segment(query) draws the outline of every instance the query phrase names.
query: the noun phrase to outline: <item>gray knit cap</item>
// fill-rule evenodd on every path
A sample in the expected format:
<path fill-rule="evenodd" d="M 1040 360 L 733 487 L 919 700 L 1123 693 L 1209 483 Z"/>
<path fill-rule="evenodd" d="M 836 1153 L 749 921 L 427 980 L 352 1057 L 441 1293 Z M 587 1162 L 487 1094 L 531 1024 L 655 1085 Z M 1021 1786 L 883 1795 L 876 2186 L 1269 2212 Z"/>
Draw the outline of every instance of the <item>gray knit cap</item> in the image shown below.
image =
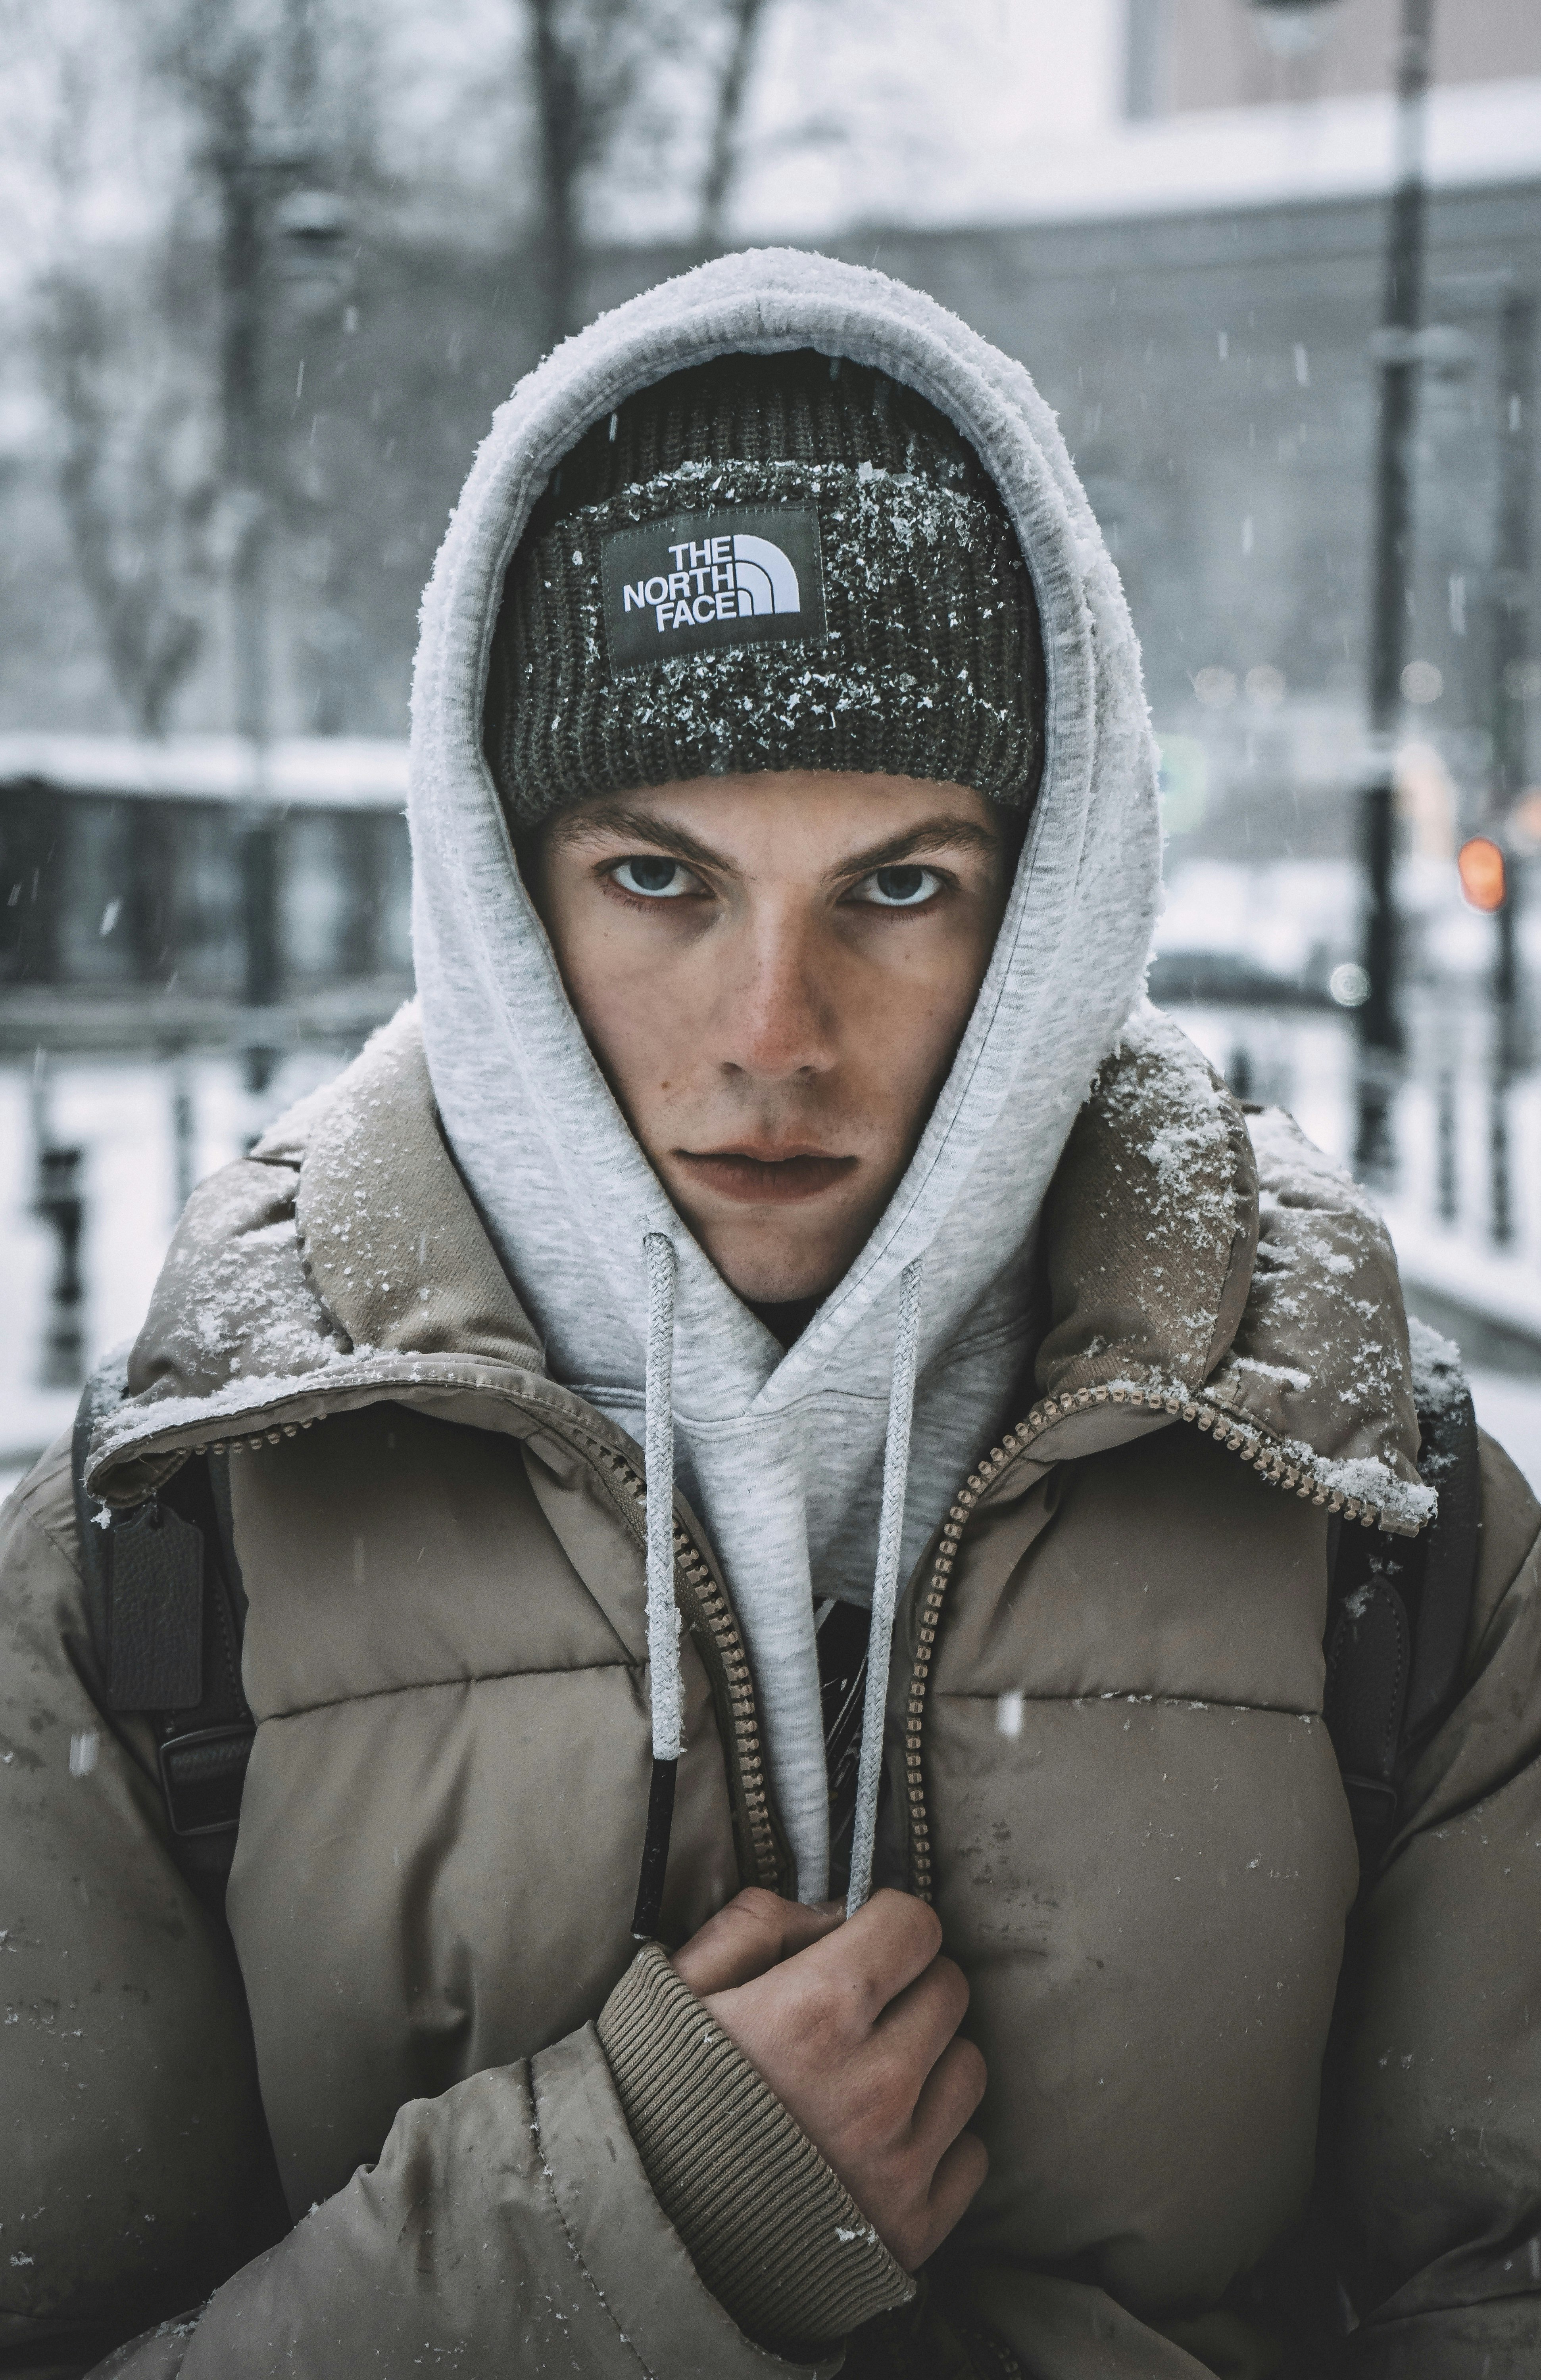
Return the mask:
<path fill-rule="evenodd" d="M 516 829 L 593 795 L 715 774 L 807 768 L 896 774 L 969 785 L 1009 810 L 1026 811 L 1037 791 L 1043 758 L 1044 660 L 1033 587 L 1001 498 L 972 446 L 933 406 L 879 371 L 806 350 L 773 356 L 732 355 L 670 376 L 593 426 L 564 461 L 537 505 L 510 567 L 492 649 L 484 734 L 492 773 Z"/>

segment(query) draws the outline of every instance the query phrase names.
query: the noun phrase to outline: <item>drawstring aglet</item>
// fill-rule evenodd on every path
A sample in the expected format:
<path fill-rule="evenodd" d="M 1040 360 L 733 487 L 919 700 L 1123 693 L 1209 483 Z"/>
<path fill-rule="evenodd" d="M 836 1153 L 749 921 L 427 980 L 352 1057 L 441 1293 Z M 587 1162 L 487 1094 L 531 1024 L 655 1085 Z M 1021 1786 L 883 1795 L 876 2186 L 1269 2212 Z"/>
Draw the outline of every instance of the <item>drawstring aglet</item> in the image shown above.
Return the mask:
<path fill-rule="evenodd" d="M 679 1755 L 683 1740 L 683 1696 L 673 1553 L 673 1430 L 672 1380 L 675 1280 L 674 1250 L 665 1233 L 652 1232 L 643 1237 L 649 1297 L 644 1444 L 647 1501 L 646 1578 L 653 1758 L 640 1874 L 632 1932 L 638 1940 L 654 1940 L 661 1922 Z"/>
<path fill-rule="evenodd" d="M 633 1938 L 645 1942 L 658 1938 L 672 1826 L 678 1760 L 655 1758 L 652 1762 L 647 1819 L 637 1893 L 632 1925 Z"/>

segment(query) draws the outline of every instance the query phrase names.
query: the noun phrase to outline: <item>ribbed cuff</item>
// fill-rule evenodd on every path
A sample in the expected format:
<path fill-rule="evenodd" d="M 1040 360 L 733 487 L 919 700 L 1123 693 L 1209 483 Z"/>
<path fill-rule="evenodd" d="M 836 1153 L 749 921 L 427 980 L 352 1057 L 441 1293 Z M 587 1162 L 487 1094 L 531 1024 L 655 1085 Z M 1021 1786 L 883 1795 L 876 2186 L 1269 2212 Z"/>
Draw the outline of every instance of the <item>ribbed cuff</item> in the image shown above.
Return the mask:
<path fill-rule="evenodd" d="M 630 2130 L 656 2198 L 683 2240 L 703 2282 L 745 2334 L 782 2354 L 808 2360 L 876 2314 L 909 2301 L 916 2288 L 792 2116 L 674 1972 L 660 1944 L 649 1944 L 639 1953 L 601 2011 L 597 2028 Z"/>

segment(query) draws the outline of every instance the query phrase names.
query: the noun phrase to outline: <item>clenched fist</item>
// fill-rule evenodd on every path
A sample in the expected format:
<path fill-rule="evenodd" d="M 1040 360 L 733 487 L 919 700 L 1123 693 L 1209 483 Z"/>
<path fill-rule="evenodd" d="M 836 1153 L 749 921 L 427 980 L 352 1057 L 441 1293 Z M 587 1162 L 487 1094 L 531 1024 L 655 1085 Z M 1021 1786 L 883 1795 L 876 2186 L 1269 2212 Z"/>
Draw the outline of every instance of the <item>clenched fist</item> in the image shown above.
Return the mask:
<path fill-rule="evenodd" d="M 965 2128 L 984 2095 L 986 2073 L 981 2052 L 956 2034 L 969 2001 L 967 1982 L 955 1963 L 940 1955 L 941 1925 L 927 1904 L 894 1890 L 880 1890 L 847 1923 L 835 1903 L 813 1910 L 758 1888 L 739 1894 L 673 1956 L 675 1969 L 810 2138 L 900 2264 L 912 2272 L 927 2259 L 957 2222 L 984 2180 L 988 2160 L 983 2143 Z"/>

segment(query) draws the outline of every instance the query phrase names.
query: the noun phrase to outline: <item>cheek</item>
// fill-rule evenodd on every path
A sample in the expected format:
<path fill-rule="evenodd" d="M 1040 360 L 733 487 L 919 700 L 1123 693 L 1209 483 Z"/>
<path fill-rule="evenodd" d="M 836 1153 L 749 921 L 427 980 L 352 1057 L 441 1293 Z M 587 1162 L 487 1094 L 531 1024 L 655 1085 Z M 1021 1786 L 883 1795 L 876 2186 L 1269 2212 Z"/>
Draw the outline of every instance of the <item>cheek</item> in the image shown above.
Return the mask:
<path fill-rule="evenodd" d="M 663 937 L 653 934 L 645 941 L 601 919 L 596 931 L 570 946 L 564 966 L 569 995 L 587 1037 L 608 1077 L 637 1116 L 671 1086 L 677 1087 L 687 1067 L 690 1050 L 700 1044 L 700 1025 L 690 993 L 689 970 L 671 964 L 672 953 L 660 946 Z"/>
<path fill-rule="evenodd" d="M 859 1041 L 864 1067 L 875 1080 L 885 1081 L 899 1102 L 940 1081 L 969 1018 L 989 958 L 990 937 L 940 925 L 934 933 L 900 925 L 884 928 L 877 950 L 864 952 L 865 964 L 853 972 L 852 1024 L 859 1017 Z"/>

